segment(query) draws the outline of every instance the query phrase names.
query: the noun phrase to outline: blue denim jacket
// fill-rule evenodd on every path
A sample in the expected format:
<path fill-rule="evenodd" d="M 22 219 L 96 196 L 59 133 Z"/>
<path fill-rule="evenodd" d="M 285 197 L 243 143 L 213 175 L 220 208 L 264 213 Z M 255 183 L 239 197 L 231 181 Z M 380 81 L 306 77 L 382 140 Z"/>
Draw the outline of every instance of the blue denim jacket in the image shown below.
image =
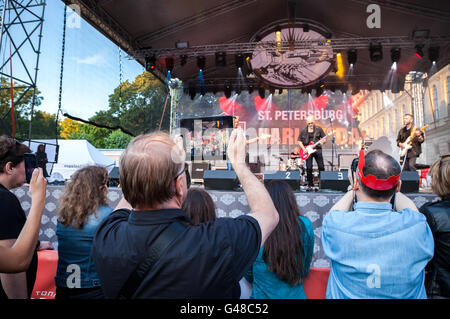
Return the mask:
<path fill-rule="evenodd" d="M 303 284 L 295 286 L 291 286 L 286 282 L 279 279 L 273 272 L 268 270 L 268 267 L 263 258 L 264 246 L 260 248 L 259 253 L 251 269 L 246 273 L 245 277 L 248 281 L 253 283 L 253 287 L 251 299 L 306 299 L 306 297 Z M 309 272 L 313 254 L 314 246 L 314 235 L 313 226 L 310 220 L 306 217 L 300 216 L 299 219 L 304 224 L 303 231 L 303 268 L 305 273 L 305 277 L 307 277 Z"/>
<path fill-rule="evenodd" d="M 57 287 L 80 288 L 91 288 L 101 286 L 91 254 L 92 244 L 93 238 L 98 226 L 113 210 L 111 207 L 101 206 L 95 214 L 90 215 L 86 224 L 81 229 L 77 229 L 71 226 L 63 226 L 58 221 L 56 234 L 58 238 L 58 260 L 57 271 L 55 279 L 55 283 Z"/>
<path fill-rule="evenodd" d="M 424 285 L 425 273 L 424 269 L 429 260 L 433 257 L 434 247 L 433 235 L 424 216 L 418 212 L 408 209 L 394 212 L 390 203 L 356 202 L 354 211 L 331 211 L 323 220 L 321 236 L 322 245 L 326 255 L 331 261 L 331 267 L 326 294 L 326 298 L 334 299 L 357 298 L 365 298 L 378 299 L 382 298 L 423 299 L 427 298 Z"/>

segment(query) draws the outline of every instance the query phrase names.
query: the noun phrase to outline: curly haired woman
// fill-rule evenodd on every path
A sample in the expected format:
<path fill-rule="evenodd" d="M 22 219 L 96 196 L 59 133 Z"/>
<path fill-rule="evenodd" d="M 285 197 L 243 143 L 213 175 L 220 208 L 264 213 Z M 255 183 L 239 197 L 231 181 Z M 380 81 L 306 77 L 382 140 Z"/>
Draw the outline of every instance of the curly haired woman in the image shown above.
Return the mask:
<path fill-rule="evenodd" d="M 101 286 L 91 254 L 92 242 L 97 226 L 114 210 L 107 206 L 108 171 L 103 167 L 95 166 L 87 166 L 77 171 L 72 175 L 71 180 L 66 186 L 60 200 L 58 213 L 59 215 L 57 227 L 58 247 L 58 265 L 55 279 L 57 299 L 99 299 L 103 298 Z"/>

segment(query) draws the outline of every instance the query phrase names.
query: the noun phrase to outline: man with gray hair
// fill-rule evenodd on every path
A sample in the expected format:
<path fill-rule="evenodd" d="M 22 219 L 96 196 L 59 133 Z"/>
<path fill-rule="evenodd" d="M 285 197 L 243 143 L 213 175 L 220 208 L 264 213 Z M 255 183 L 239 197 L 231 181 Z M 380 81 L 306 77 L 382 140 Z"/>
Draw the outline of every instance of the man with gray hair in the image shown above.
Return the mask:
<path fill-rule="evenodd" d="M 307 152 L 306 148 L 311 142 L 315 144 L 321 140 L 325 135 L 323 129 L 319 126 L 315 125 L 314 118 L 312 115 L 309 115 L 306 120 L 307 127 L 302 130 L 298 138 L 298 143 L 303 152 Z M 315 147 L 316 151 L 310 155 L 306 160 L 306 167 L 308 186 L 307 190 L 311 192 L 313 185 L 313 158 L 315 159 L 318 167 L 319 172 L 324 170 L 324 165 L 322 151 L 322 147 L 320 143 Z"/>
<path fill-rule="evenodd" d="M 266 189 L 249 170 L 245 163 L 245 137 L 242 130 L 235 130 L 229 139 L 228 156 L 244 190 L 251 212 L 237 218 L 222 218 L 194 227 L 181 207 L 187 193 L 185 153 L 166 133 L 157 133 L 139 136 L 132 140 L 120 159 L 120 178 L 124 199 L 119 204 L 119 208 L 131 208 L 131 210 L 119 209 L 112 213 L 99 227 L 93 242 L 93 257 L 106 298 L 240 298 L 239 281 L 256 258 L 259 250 L 278 222 L 278 214 Z"/>

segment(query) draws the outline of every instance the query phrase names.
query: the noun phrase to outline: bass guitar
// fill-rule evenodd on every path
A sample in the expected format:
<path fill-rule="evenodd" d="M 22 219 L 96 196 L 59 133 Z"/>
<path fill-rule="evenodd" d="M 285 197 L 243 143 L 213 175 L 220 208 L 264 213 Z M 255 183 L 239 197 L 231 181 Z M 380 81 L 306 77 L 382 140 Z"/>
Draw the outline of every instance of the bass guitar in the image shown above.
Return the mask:
<path fill-rule="evenodd" d="M 330 132 L 329 133 L 317 142 L 315 143 L 311 142 L 304 148 L 307 150 L 300 149 L 299 154 L 301 159 L 304 160 L 308 159 L 310 155 L 317 151 L 316 147 L 326 141 L 327 137 L 332 135 L 334 133 Z"/>

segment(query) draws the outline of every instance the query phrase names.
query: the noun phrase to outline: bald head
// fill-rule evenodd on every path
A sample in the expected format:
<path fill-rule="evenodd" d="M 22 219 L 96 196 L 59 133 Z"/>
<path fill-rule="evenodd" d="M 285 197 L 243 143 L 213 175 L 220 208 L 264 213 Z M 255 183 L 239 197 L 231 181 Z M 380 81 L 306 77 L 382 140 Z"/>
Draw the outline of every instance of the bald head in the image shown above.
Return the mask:
<path fill-rule="evenodd" d="M 365 155 L 365 164 L 363 170 L 364 176 L 373 175 L 379 180 L 383 180 L 387 179 L 392 176 L 396 176 L 401 173 L 401 168 L 398 162 L 394 158 L 387 154 L 379 150 L 373 150 Z M 397 185 L 390 190 L 385 190 L 381 191 L 372 189 L 366 186 L 360 182 L 361 190 L 368 195 L 373 198 L 383 199 L 390 198 L 395 192 Z"/>
<path fill-rule="evenodd" d="M 183 153 L 179 148 L 171 139 L 169 135 L 165 133 L 152 133 L 154 134 L 142 135 L 137 137 L 132 140 L 122 155 L 120 161 L 120 181 L 125 199 L 130 203 L 133 208 L 138 207 L 153 207 L 169 200 L 175 195 L 176 191 L 174 183 L 174 179 L 180 169 L 184 163 Z"/>

